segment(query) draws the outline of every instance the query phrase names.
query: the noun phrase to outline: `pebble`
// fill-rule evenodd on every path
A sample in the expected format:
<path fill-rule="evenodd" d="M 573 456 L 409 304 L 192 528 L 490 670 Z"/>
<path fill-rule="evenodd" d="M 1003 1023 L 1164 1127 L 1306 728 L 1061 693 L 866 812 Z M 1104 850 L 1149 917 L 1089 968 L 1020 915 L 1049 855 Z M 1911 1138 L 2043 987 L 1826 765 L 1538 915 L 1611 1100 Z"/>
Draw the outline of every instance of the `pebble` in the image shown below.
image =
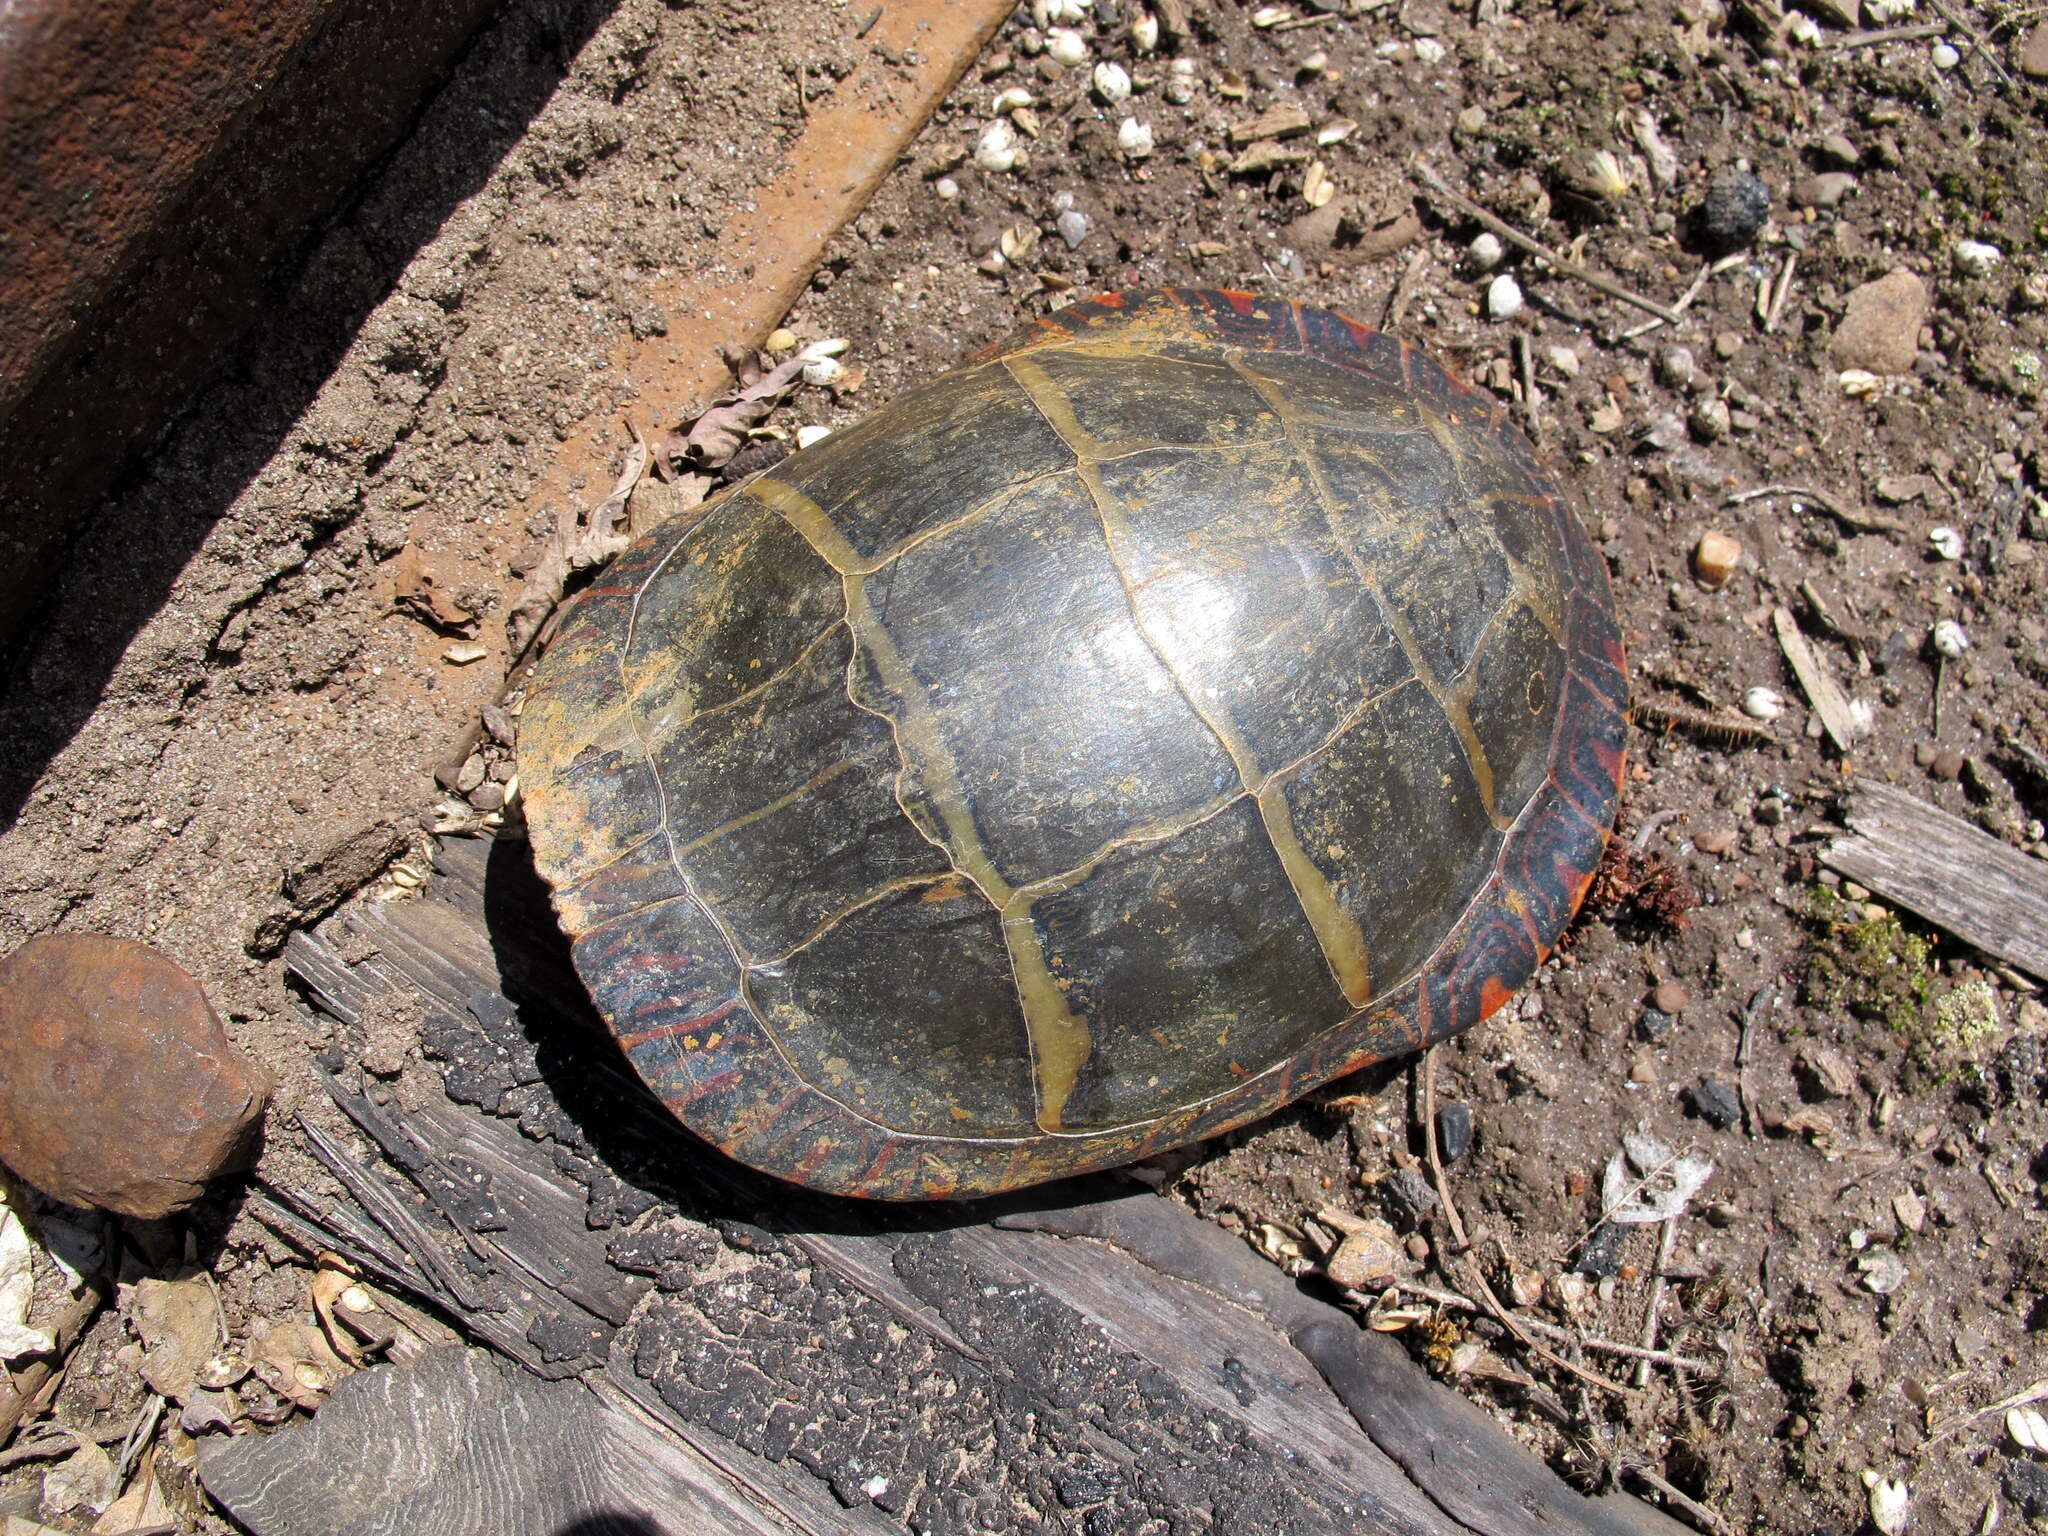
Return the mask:
<path fill-rule="evenodd" d="M 1658 984 L 1653 990 L 1651 997 L 1651 1005 L 1662 1012 L 1675 1017 L 1683 1013 L 1689 1002 L 1687 991 L 1680 983 L 1668 980 Z"/>
<path fill-rule="evenodd" d="M 2015 1510 L 2030 1521 L 2037 1521 L 2048 1516 L 2048 1463 L 2016 1457 L 2006 1461 L 2002 1474 L 2001 1484 L 2005 1497 Z"/>
<path fill-rule="evenodd" d="M 2001 247 L 1972 239 L 1959 239 L 1952 246 L 1953 256 L 1957 266 L 1970 275 L 1987 275 L 1999 265 L 2003 258 Z"/>
<path fill-rule="evenodd" d="M 1713 443 L 1725 437 L 1732 428 L 1731 411 L 1725 400 L 1715 396 L 1709 396 L 1694 406 L 1687 416 L 1687 424 L 1694 437 L 1704 443 Z"/>
<path fill-rule="evenodd" d="M 1740 1099 L 1732 1087 L 1714 1078 L 1704 1078 L 1689 1094 L 1693 1109 L 1714 1128 L 1726 1130 L 1741 1120 Z"/>
<path fill-rule="evenodd" d="M 1077 249 L 1086 238 L 1092 226 L 1089 216 L 1079 210 L 1070 208 L 1059 214 L 1055 222 L 1057 232 L 1069 249 Z"/>
<path fill-rule="evenodd" d="M 1965 551 L 1965 541 L 1960 531 L 1950 525 L 1939 525 L 1930 531 L 1928 538 L 1931 549 L 1941 559 L 1950 561 L 1959 560 Z"/>
<path fill-rule="evenodd" d="M 1346 1235 L 1326 1263 L 1325 1272 L 1334 1284 L 1351 1289 L 1379 1289 L 1407 1271 L 1403 1247 L 1394 1229 L 1384 1221 L 1366 1220 Z"/>
<path fill-rule="evenodd" d="M 1954 69 L 1961 61 L 1960 52 L 1948 43 L 1942 42 L 1935 45 L 1930 54 L 1931 62 L 1936 69 L 1946 71 Z"/>
<path fill-rule="evenodd" d="M 1731 829 L 1722 828 L 1699 833 L 1694 840 L 1694 846 L 1700 851 L 1717 857 L 1727 854 L 1735 845 L 1738 835 Z"/>
<path fill-rule="evenodd" d="M 1694 214 L 1698 235 L 1711 248 L 1728 254 L 1745 247 L 1754 240 L 1769 216 L 1772 201 L 1767 183 L 1750 171 L 1731 166 L 1718 171 L 1710 181 L 1704 200 Z"/>
<path fill-rule="evenodd" d="M 1490 231 L 1483 231 L 1473 240 L 1468 248 L 1468 257 L 1475 272 L 1484 273 L 1498 266 L 1505 256 L 1505 249 L 1501 240 Z"/>
<path fill-rule="evenodd" d="M 1502 273 L 1493 279 L 1487 290 L 1487 307 L 1489 315 L 1496 321 L 1508 321 L 1521 312 L 1524 302 L 1523 292 L 1512 274 Z"/>
<path fill-rule="evenodd" d="M 1439 1107 L 1436 1116 L 1436 1133 L 1441 1157 L 1446 1164 L 1453 1164 L 1461 1160 L 1469 1150 L 1473 1139 L 1473 1116 L 1469 1105 L 1454 1100 Z"/>
<path fill-rule="evenodd" d="M 1716 357 L 1724 361 L 1732 359 L 1742 351 L 1745 339 L 1738 333 L 1730 331 L 1722 331 L 1715 335 L 1713 342 Z"/>
<path fill-rule="evenodd" d="M 0 1161 L 35 1188 L 60 1201 L 147 1219 L 163 1217 L 196 1201 L 211 1177 L 246 1164 L 251 1133 L 272 1087 L 267 1074 L 233 1050 L 202 990 L 181 968 L 148 945 L 97 934 L 52 934 L 29 940 L 0 962 Z"/>
<path fill-rule="evenodd" d="M 1638 1029 L 1645 1040 L 1652 1044 L 1663 1044 L 1676 1031 L 1679 1021 L 1671 1014 L 1654 1007 L 1646 1007 L 1638 1018 Z"/>
<path fill-rule="evenodd" d="M 1147 158 L 1155 151 L 1155 140 L 1153 131 L 1149 125 L 1137 119 L 1127 117 L 1121 123 L 1118 132 L 1119 147 L 1128 159 L 1135 160 Z"/>
<path fill-rule="evenodd" d="M 2048 19 L 2036 24 L 2028 36 L 2021 50 L 2019 64 L 2022 73 L 2037 80 L 2048 80 Z"/>
<path fill-rule="evenodd" d="M 1861 152 L 1844 134 L 1836 133 L 1827 136 L 1815 147 L 1819 158 L 1825 162 L 1843 168 L 1853 168 L 1859 164 L 1862 158 Z"/>
<path fill-rule="evenodd" d="M 1695 547 L 1692 557 L 1693 572 L 1700 584 L 1710 589 L 1718 589 L 1726 585 L 1740 567 L 1744 558 L 1744 549 L 1736 539 L 1718 531 L 1708 531 L 1702 535 Z"/>
<path fill-rule="evenodd" d="M 1856 288 L 1847 297 L 1844 313 L 1828 343 L 1828 351 L 1836 366 L 1846 371 L 1865 371 L 1876 374 L 1904 374 L 1911 371 L 1918 352 L 1918 336 L 1928 313 L 1929 297 L 1925 282 L 1911 270 L 1901 267 L 1881 278 Z"/>
<path fill-rule="evenodd" d="M 1961 778 L 1966 760 L 1962 753 L 1952 750 L 1944 750 L 1936 753 L 1930 765 L 1930 771 L 1935 778 L 1948 782 L 1955 782 Z"/>
<path fill-rule="evenodd" d="M 1667 387 L 1677 390 L 1689 389 L 1697 375 L 1696 358 L 1688 347 L 1674 345 L 1666 348 L 1659 356 L 1657 366 L 1659 377 Z"/>
<path fill-rule="evenodd" d="M 1795 208 L 1833 208 L 1858 184 L 1856 177 L 1844 171 L 1834 171 L 1808 176 L 1794 183 L 1790 189 L 1790 201 Z"/>

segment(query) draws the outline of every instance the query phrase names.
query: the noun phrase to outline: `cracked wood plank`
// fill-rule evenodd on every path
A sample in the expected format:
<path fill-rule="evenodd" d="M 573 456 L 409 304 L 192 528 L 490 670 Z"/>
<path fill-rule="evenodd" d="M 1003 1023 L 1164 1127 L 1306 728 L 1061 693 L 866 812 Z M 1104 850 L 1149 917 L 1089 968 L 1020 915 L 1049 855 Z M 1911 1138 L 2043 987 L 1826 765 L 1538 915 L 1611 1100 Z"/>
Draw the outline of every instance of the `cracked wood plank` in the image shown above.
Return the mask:
<path fill-rule="evenodd" d="M 1850 832 L 1827 845 L 1820 857 L 1831 868 L 1993 956 L 2048 981 L 2048 864 L 2025 856 L 1964 821 L 1889 785 L 1865 781 L 1851 789 L 1845 811 Z"/>

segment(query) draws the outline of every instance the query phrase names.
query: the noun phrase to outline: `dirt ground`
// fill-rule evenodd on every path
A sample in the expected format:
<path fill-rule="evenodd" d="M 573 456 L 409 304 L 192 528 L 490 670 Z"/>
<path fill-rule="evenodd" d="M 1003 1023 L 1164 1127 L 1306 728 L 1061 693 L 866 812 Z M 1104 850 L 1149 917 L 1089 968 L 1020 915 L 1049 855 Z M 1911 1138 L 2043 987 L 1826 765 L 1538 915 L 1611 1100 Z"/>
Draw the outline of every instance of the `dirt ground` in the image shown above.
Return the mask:
<path fill-rule="evenodd" d="M 1125 0 L 1095 0 L 1075 22 L 1087 61 L 1054 60 L 1027 7 L 1002 30 L 785 320 L 799 338 L 847 337 L 851 381 L 798 395 L 779 423 L 839 425 L 1072 295 L 1156 283 L 1257 289 L 1383 322 L 1516 405 L 1612 562 L 1638 703 L 1742 722 L 1700 729 L 1645 710 L 1632 745 L 1627 834 L 1668 893 L 1623 891 L 1494 1021 L 1439 1053 L 1434 1099 L 1470 1107 L 1473 1149 L 1447 1173 L 1472 1250 L 1451 1260 L 1444 1213 L 1412 1210 L 1415 1083 L 1384 1071 L 1144 1174 L 1290 1265 L 1316 1261 L 1319 1207 L 1390 1217 L 1419 1254 L 1417 1281 L 1468 1296 L 1473 1265 L 1537 1319 L 1636 1344 L 1660 1286 L 1658 1344 L 1712 1368 L 1650 1370 L 1640 1396 L 1605 1394 L 1458 1311 L 1416 1320 L 1403 1336 L 1584 1488 L 1645 1465 L 1735 1530 L 1848 1533 L 1869 1518 L 1865 1471 L 1909 1485 L 1914 1530 L 2048 1521 L 2048 1470 L 2015 1448 L 1996 1412 L 1923 1446 L 1936 1428 L 2048 1376 L 2048 1012 L 2025 979 L 1843 887 L 1816 862 L 1852 777 L 1891 781 L 2041 858 L 2048 783 L 2048 434 L 2041 419 L 2048 340 L 2048 87 L 2017 75 L 2017 48 L 2040 11 L 1960 4 L 1950 40 L 1862 41 L 1816 2 L 1817 41 L 1757 0 L 1298 3 L 1274 26 L 1249 2 L 1188 0 L 1188 34 L 1141 54 Z M 527 494 L 557 443 L 590 414 L 616 416 L 635 386 L 608 363 L 614 341 L 666 323 L 645 295 L 654 274 L 716 266 L 714 239 L 857 56 L 861 4 L 515 0 L 359 201 L 312 243 L 269 328 L 94 517 L 0 696 L 0 950 L 59 927 L 154 941 L 203 981 L 239 1043 L 279 1076 L 261 1177 L 312 1180 L 293 1115 L 331 1115 L 308 1071 L 309 1029 L 275 962 L 246 948 L 293 865 L 366 820 L 431 821 L 437 763 L 497 685 Z M 1708 263 L 1690 218 L 1714 172 L 1745 163 L 1772 188 L 1772 218 L 1666 327 L 1515 252 L 1481 271 L 1471 222 L 1414 200 L 1416 156 L 1516 226 L 1667 305 Z M 1714 1163 L 1659 1272 L 1658 1227 L 1595 1242 L 1603 1169 L 1631 1130 Z M 1934 295 L 1910 371 L 1852 393 L 1825 347 L 1852 288 L 1905 265 Z M 304 1290 L 244 1217 L 223 1233 L 215 1270 L 231 1327 L 302 1304 Z M 1870 723 L 1846 759 L 1821 737 L 1772 631 L 1778 606 L 1792 610 Z M 1282 140 L 1279 161 L 1234 173 L 1230 126 L 1284 105 L 1351 131 Z M 393 594 L 423 567 L 493 651 L 467 666 Z M 972 158 L 999 91 L 1033 94 L 1027 165 L 996 174 Z M 1710 529 L 1738 539 L 1746 560 L 1725 587 L 1696 583 L 1689 558 Z M 1792 185 L 1832 169 L 1855 178 L 1835 206 L 1794 209 Z M 1860 18 L 1871 29 L 1940 19 L 1951 7 L 1905 0 Z M 1971 647 L 1939 672 L 1927 639 L 1937 620 L 1960 622 Z M 1090 86 L 1099 60 L 1126 65 L 1135 94 L 1112 108 Z M 1626 190 L 1586 197 L 1584 156 L 1606 150 Z M 1718 1129 L 1700 1087 L 1739 1089 L 1749 1115 Z M 1513 318 L 1492 319 L 1487 291 L 1504 270 L 1527 297 Z M 60 1400 L 87 1419 L 120 1399 L 104 1381 Z M 1734 711 L 1758 687 L 1783 696 L 1767 724 Z M 1126 116 L 1153 131 L 1144 159 L 1118 142 Z M 0 1498 L 34 1486 L 29 1464 L 0 1473 Z M 1312 210 L 1312 160 L 1337 194 Z"/>

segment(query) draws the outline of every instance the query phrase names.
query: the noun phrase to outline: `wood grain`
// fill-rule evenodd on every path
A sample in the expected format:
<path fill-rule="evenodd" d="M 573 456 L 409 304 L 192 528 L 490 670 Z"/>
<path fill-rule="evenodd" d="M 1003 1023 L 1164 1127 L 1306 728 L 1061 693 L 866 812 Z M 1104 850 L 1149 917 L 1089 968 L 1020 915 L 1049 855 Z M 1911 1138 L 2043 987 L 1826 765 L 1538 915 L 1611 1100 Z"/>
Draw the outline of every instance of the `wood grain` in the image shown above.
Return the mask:
<path fill-rule="evenodd" d="M 1845 808 L 1850 834 L 1829 843 L 1820 856 L 1829 867 L 1995 957 L 2040 978 L 2048 980 L 2048 864 L 2026 856 L 1962 820 L 1891 786 L 1864 780 L 1851 791 Z"/>
<path fill-rule="evenodd" d="M 267 1436 L 236 1438 L 210 1448 L 199 1468 L 205 1489 L 257 1536 L 546 1536 L 571 1531 L 582 1536 L 838 1536 L 852 1526 L 791 1523 L 736 1492 L 710 1463 L 579 1385 L 545 1383 L 503 1366 L 484 1351 L 453 1347 L 431 1350 L 409 1366 L 379 1366 L 346 1379 L 310 1425 Z"/>

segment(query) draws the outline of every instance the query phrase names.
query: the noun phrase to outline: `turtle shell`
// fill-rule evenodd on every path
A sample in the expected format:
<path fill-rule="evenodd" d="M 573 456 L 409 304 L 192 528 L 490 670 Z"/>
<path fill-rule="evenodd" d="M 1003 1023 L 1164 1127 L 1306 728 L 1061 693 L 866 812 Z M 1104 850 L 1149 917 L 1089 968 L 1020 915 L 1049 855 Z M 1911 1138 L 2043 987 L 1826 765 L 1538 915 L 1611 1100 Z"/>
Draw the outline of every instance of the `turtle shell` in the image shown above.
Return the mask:
<path fill-rule="evenodd" d="M 1237 293 L 1155 291 L 1080 302 L 640 541 L 577 600 L 533 675 L 518 748 L 531 842 L 594 1000 L 642 1077 L 685 1124 L 749 1165 L 827 1191 L 891 1199 L 977 1195 L 1138 1159 L 1262 1116 L 1333 1076 L 1473 1026 L 1526 979 L 1568 922 L 1604 851 L 1623 765 L 1625 670 L 1604 564 L 1503 410 L 1403 343 L 1326 311 Z"/>

